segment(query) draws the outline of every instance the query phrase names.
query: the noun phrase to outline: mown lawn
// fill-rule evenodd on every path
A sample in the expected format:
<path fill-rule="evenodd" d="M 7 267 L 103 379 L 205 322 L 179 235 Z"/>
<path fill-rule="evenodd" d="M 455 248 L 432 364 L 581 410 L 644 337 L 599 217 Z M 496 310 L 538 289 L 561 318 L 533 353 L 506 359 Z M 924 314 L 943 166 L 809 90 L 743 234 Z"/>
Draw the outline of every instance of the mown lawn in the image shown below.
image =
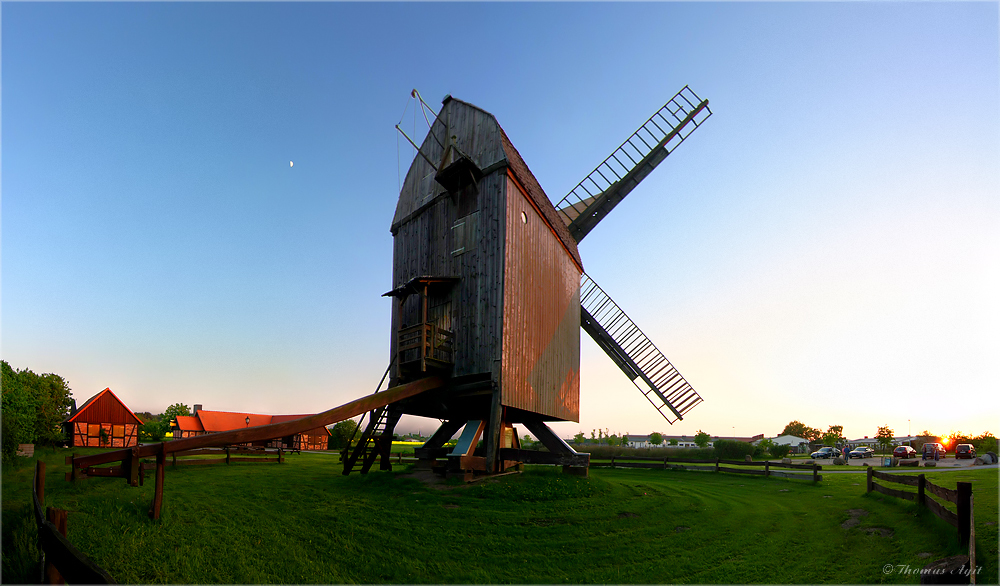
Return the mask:
<path fill-rule="evenodd" d="M 64 481 L 63 451 L 39 451 L 48 464 L 46 487 L 47 504 L 69 510 L 69 538 L 120 582 L 141 583 L 742 583 L 917 583 L 916 574 L 884 573 L 883 566 L 920 568 L 933 559 L 961 553 L 955 529 L 910 502 L 864 493 L 864 474 L 826 474 L 818 485 L 796 480 L 670 470 L 592 469 L 590 478 L 578 478 L 544 467 L 471 485 L 453 484 L 434 487 L 396 473 L 342 476 L 336 455 L 289 455 L 287 463 L 168 467 L 162 519 L 155 523 L 147 518 L 153 483 L 133 489 L 122 480 L 94 478 L 72 484 Z M 29 501 L 33 462 L 3 470 L 3 582 L 30 582 L 37 573 Z M 978 553 L 983 569 L 979 583 L 997 583 L 997 468 L 927 474 L 932 481 L 951 488 L 959 480 L 975 483 Z M 841 528 L 852 516 L 849 510 L 865 510 L 855 527 Z M 866 530 L 875 528 L 893 532 L 890 537 Z"/>

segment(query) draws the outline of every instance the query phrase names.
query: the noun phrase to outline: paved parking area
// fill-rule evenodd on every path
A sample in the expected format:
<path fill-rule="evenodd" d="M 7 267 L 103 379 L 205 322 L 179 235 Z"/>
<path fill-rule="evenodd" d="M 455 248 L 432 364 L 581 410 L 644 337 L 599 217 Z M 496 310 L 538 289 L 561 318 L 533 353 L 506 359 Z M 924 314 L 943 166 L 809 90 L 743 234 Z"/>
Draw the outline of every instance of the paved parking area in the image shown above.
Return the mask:
<path fill-rule="evenodd" d="M 951 469 L 972 467 L 976 459 L 957 459 L 950 457 L 936 461 L 933 469 Z M 873 467 L 882 468 L 883 457 L 881 456 L 866 458 L 849 458 L 848 467 L 864 468 L 866 464 Z M 831 458 L 813 460 L 809 458 L 802 459 L 796 458 L 791 461 L 794 463 L 807 463 L 814 461 L 818 464 L 824 467 L 824 472 L 828 471 L 836 471 L 839 469 L 847 470 L 847 466 L 840 466 L 834 464 Z M 931 461 L 923 461 L 919 458 L 903 460 L 901 462 L 918 462 L 918 468 L 923 468 L 926 463 Z M 914 469 L 908 466 L 903 466 L 892 469 L 903 471 Z M 780 462 L 780 460 L 772 460 L 775 462 Z"/>

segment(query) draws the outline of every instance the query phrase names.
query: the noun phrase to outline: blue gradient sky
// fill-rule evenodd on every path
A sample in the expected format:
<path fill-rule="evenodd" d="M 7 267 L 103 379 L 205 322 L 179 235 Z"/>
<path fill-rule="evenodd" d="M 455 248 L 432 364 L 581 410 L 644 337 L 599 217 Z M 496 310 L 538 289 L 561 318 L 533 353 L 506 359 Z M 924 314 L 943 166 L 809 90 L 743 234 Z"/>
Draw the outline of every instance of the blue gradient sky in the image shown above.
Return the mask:
<path fill-rule="evenodd" d="M 2 356 L 15 367 L 64 375 L 79 402 L 109 386 L 135 410 L 159 412 L 175 401 L 210 409 L 299 414 L 324 410 L 373 391 L 388 361 L 391 261 L 390 224 L 400 185 L 414 152 L 394 131 L 415 86 L 435 109 L 448 93 L 493 112 L 553 201 L 559 199 L 684 84 L 710 100 L 714 115 L 580 245 L 586 269 L 635 320 L 706 399 L 682 422 L 670 427 L 584 334 L 580 423 L 556 425 L 565 436 L 599 427 L 629 433 L 777 434 L 793 418 L 822 429 L 840 423 L 849 437 L 873 436 L 880 424 L 905 432 L 997 431 L 1000 219 L 998 5 L 984 3 L 291 4 L 3 3 L 2 14 Z M 427 126 L 409 105 L 402 125 L 422 138 Z M 436 422 L 412 419 L 401 427 L 428 433 Z"/>

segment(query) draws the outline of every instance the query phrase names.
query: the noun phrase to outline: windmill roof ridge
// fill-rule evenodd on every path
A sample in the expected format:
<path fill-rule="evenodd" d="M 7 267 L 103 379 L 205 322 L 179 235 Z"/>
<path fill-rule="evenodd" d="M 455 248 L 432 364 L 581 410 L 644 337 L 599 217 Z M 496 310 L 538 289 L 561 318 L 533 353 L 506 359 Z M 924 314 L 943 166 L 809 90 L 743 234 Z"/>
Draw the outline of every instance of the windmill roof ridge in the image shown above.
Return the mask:
<path fill-rule="evenodd" d="M 583 271 L 583 265 L 576 241 L 571 234 L 549 198 L 507 135 L 505 131 L 494 116 L 498 128 L 500 132 L 508 167 L 527 192 L 528 197 L 530 198 L 579 266 Z"/>

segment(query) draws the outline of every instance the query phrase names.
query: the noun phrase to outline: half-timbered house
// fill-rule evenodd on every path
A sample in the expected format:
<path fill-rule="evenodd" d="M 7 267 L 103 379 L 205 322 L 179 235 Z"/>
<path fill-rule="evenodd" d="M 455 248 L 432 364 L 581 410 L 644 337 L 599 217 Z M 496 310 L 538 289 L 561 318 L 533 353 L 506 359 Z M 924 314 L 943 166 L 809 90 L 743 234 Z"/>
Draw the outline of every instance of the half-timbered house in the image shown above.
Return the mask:
<path fill-rule="evenodd" d="M 138 427 L 143 422 L 107 387 L 73 411 L 63 424 L 70 445 L 74 447 L 130 447 L 138 444 Z"/>

